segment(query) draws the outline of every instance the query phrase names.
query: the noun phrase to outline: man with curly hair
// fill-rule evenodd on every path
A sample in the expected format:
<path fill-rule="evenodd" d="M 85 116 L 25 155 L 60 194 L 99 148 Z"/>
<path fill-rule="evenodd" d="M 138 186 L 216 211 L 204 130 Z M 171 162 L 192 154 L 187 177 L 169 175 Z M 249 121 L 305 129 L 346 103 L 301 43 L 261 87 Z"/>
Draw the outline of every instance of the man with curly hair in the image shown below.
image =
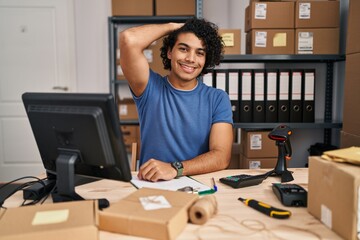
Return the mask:
<path fill-rule="evenodd" d="M 151 181 L 168 180 L 184 175 L 196 175 L 225 169 L 229 165 L 233 137 L 231 104 L 228 96 L 224 91 L 207 86 L 197 79 L 220 63 L 224 47 L 216 25 L 203 19 L 193 18 L 184 23 L 149 24 L 130 28 L 121 32 L 119 41 L 120 47 L 120 63 L 131 90 L 139 115 L 141 141 L 139 179 Z M 165 69 L 169 70 L 169 74 L 163 77 L 151 70 L 143 51 L 153 42 L 165 36 L 161 50 L 161 55 Z"/>

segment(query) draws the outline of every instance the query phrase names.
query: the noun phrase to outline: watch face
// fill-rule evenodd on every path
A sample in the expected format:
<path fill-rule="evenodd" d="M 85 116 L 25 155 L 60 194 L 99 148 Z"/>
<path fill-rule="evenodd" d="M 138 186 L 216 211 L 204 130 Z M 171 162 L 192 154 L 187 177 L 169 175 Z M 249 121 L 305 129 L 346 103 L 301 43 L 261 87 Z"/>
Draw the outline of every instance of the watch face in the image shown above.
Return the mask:
<path fill-rule="evenodd" d="M 177 162 L 179 161 L 175 162 L 174 161 L 173 166 L 177 169 L 179 169 L 183 167 L 181 162 Z"/>

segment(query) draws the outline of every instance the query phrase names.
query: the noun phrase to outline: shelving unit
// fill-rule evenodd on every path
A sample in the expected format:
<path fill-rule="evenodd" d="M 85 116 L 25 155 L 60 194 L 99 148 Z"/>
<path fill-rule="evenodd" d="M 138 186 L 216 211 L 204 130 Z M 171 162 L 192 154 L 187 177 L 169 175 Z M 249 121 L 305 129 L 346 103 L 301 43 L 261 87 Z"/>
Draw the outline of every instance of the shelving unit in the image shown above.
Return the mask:
<path fill-rule="evenodd" d="M 323 120 L 312 123 L 284 123 L 292 128 L 299 129 L 324 129 L 324 143 L 331 144 L 331 137 L 332 129 L 342 129 L 342 122 L 334 122 L 332 118 L 333 108 L 333 79 L 334 63 L 342 61 L 345 61 L 345 55 L 225 55 L 221 63 L 277 63 L 292 63 L 296 64 L 309 63 L 320 63 L 326 65 L 326 74 L 325 79 L 319 79 L 319 81 L 325 81 L 324 98 L 324 116 Z M 110 92 L 115 95 L 117 92 L 117 88 L 125 86 L 126 81 L 120 81 L 116 79 L 117 74 L 116 61 L 116 52 L 118 40 L 117 41 L 118 28 L 122 25 L 131 25 L 153 23 L 180 22 L 184 22 L 192 16 L 173 16 L 169 17 L 159 16 L 130 16 L 117 16 L 108 18 L 109 36 L 110 84 Z M 235 128 L 256 129 L 271 129 L 277 126 L 280 123 L 237 123 L 239 122 L 233 124 Z M 197 17 L 202 16 L 202 0 L 197 0 L 196 13 Z M 121 125 L 139 125 L 138 121 L 121 120 Z"/>

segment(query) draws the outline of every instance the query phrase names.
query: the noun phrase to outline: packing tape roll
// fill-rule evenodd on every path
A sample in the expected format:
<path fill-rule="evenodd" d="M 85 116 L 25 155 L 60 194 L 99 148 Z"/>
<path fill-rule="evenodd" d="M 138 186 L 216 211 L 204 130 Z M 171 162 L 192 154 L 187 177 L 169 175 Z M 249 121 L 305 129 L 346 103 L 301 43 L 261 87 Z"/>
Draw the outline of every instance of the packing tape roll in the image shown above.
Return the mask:
<path fill-rule="evenodd" d="M 190 221 L 195 224 L 197 224 L 201 225 L 207 222 L 212 216 L 216 214 L 217 210 L 217 203 L 216 199 L 214 195 L 208 195 L 203 197 L 198 200 L 190 207 L 189 214 Z"/>

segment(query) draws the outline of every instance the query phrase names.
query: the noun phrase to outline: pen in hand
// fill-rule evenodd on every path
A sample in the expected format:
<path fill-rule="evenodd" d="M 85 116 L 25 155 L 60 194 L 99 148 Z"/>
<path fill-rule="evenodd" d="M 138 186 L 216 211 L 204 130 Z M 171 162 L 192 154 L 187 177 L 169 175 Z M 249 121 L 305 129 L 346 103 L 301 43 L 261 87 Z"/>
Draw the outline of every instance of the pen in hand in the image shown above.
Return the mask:
<path fill-rule="evenodd" d="M 289 211 L 273 207 L 265 203 L 263 203 L 253 199 L 244 199 L 240 197 L 238 200 L 243 202 L 246 205 L 253 208 L 254 209 L 258 210 L 258 211 L 267 215 L 274 218 L 283 219 L 289 218 L 291 216 L 291 212 Z"/>
<path fill-rule="evenodd" d="M 217 186 L 216 186 L 214 178 L 212 178 L 213 188 L 216 192 L 217 190 Z"/>

